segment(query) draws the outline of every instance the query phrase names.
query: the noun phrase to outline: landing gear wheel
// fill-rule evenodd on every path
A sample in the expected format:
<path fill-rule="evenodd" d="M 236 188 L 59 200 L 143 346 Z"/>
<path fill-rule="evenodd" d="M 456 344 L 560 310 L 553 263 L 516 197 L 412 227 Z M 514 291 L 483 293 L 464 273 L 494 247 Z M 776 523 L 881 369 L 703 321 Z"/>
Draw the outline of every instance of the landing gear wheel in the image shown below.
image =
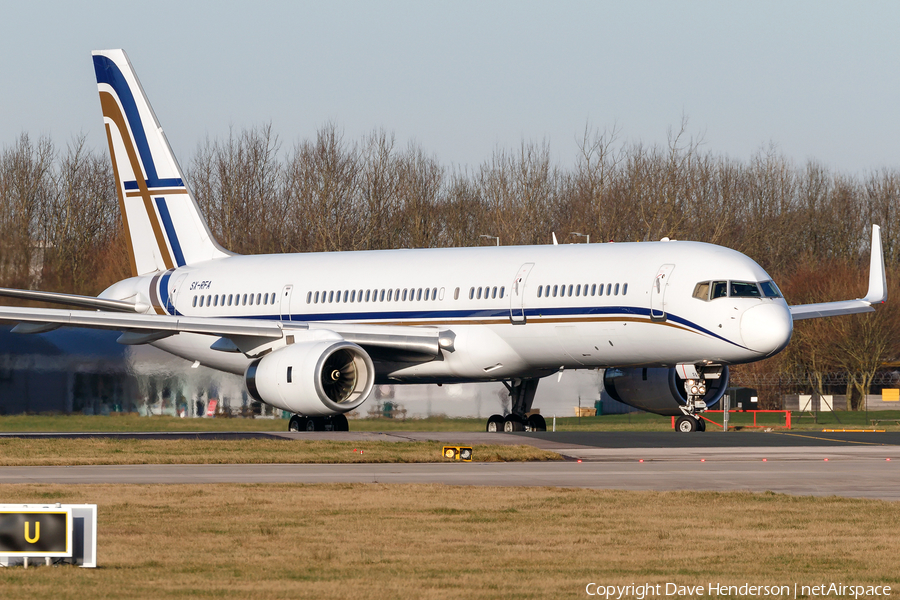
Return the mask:
<path fill-rule="evenodd" d="M 522 418 L 516 415 L 512 414 L 506 417 L 503 422 L 503 431 L 507 433 L 520 431 L 524 431 L 524 423 Z"/>
<path fill-rule="evenodd" d="M 698 421 L 694 416 L 684 415 L 677 420 L 675 425 L 676 431 L 683 433 L 689 433 L 698 430 L 699 426 Z"/>
<path fill-rule="evenodd" d="M 546 424 L 545 420 L 541 415 L 537 414 L 533 414 L 528 417 L 527 422 L 528 429 L 531 431 L 536 432 L 546 431 Z"/>
<path fill-rule="evenodd" d="M 324 424 L 321 418 L 315 417 L 309 417 L 305 419 L 305 426 L 304 430 L 308 432 L 315 431 L 319 431 L 324 430 Z"/>
<path fill-rule="evenodd" d="M 697 417 L 698 424 L 697 431 L 701 432 L 705 432 L 706 430 L 706 424 L 705 420 L 701 417 Z"/>
<path fill-rule="evenodd" d="M 504 425 L 503 426 L 504 421 L 503 416 L 494 414 L 488 419 L 486 427 L 486 431 L 491 433 L 495 433 L 503 431 Z"/>
<path fill-rule="evenodd" d="M 293 415 L 290 419 L 289 424 L 288 431 L 293 432 L 306 431 L 306 417 L 302 417 L 298 415 Z"/>
<path fill-rule="evenodd" d="M 332 416 L 332 431 L 349 431 L 349 424 L 346 416 L 343 414 Z"/>

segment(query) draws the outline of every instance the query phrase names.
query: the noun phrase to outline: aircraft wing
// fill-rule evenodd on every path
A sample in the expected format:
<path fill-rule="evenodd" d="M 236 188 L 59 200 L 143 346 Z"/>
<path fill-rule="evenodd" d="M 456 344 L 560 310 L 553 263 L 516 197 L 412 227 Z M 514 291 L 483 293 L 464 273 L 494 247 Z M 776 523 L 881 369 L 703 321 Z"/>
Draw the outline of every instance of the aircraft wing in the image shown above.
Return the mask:
<path fill-rule="evenodd" d="M 454 334 L 448 330 L 440 330 L 435 327 L 417 327 L 339 323 L 324 323 L 232 318 L 178 316 L 83 310 L 7 307 L 0 307 L 0 321 L 19 323 L 12 331 L 19 333 L 38 333 L 64 326 L 115 330 L 124 332 L 117 341 L 126 345 L 144 344 L 180 333 L 202 334 L 211 336 L 211 346 L 226 351 L 241 351 L 252 357 L 272 342 L 292 334 L 302 337 L 304 331 L 317 330 L 333 331 L 348 341 L 377 352 L 380 356 L 400 362 L 419 362 L 440 356 L 441 349 L 453 351 Z M 232 344 L 223 344 L 219 338 L 231 340 Z"/>
<path fill-rule="evenodd" d="M 869 272 L 869 286 L 866 296 L 862 299 L 789 306 L 794 321 L 806 319 L 836 316 L 870 312 L 874 312 L 876 305 L 885 303 L 887 296 L 887 288 L 880 226 L 873 225 L 870 263 Z"/>

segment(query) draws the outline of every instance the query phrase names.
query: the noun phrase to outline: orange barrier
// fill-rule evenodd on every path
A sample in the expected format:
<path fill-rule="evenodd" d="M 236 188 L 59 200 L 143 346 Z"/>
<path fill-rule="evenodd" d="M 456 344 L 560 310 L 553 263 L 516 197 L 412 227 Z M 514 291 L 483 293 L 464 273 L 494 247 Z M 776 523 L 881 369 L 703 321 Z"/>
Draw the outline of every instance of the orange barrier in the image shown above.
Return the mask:
<path fill-rule="evenodd" d="M 787 410 L 730 410 L 729 413 L 753 413 L 753 425 L 739 425 L 742 427 L 754 427 L 758 428 L 765 427 L 768 425 L 757 425 L 757 413 L 785 413 L 785 427 L 790 430 L 791 428 L 791 411 Z M 703 414 L 710 413 L 724 413 L 724 410 L 708 410 L 698 416 L 706 421 L 724 429 L 724 425 L 706 417 Z M 675 428 L 676 417 L 672 415 L 672 428 Z"/>

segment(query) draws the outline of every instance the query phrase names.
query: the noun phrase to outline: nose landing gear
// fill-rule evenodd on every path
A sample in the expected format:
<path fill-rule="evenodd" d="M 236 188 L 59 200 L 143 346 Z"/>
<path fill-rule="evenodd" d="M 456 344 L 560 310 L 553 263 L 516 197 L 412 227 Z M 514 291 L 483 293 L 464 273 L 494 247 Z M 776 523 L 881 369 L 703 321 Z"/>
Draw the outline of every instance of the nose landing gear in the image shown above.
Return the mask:
<path fill-rule="evenodd" d="M 685 365 L 678 365 L 677 371 L 685 377 L 684 388 L 686 395 L 685 405 L 679 407 L 683 414 L 676 422 L 675 429 L 679 432 L 687 433 L 706 430 L 705 421 L 701 415 L 709 408 L 704 400 L 707 393 L 707 379 L 717 379 L 721 377 L 723 367 L 698 367 L 689 364 Z"/>

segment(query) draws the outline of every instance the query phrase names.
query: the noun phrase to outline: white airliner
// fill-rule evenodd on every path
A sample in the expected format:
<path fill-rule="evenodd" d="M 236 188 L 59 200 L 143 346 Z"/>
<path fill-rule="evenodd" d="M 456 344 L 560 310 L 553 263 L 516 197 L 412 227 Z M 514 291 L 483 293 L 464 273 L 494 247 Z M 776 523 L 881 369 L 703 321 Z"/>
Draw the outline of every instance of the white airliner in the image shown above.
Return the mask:
<path fill-rule="evenodd" d="M 0 294 L 78 306 L 86 310 L 1 307 L 0 319 L 19 323 L 13 331 L 32 334 L 66 325 L 121 330 L 120 344 L 151 344 L 170 353 L 222 371 L 245 375 L 247 388 L 254 398 L 291 413 L 290 430 L 347 429 L 346 413 L 360 407 L 377 383 L 505 382 L 512 397 L 512 413 L 489 417 L 487 431 L 545 430 L 544 419 L 531 408 L 539 379 L 565 369 L 604 369 L 605 388 L 615 399 L 654 413 L 679 416 L 678 431 L 703 430 L 699 414 L 718 401 L 727 387 L 729 365 L 761 360 L 782 350 L 791 338 L 793 320 L 872 311 L 887 298 L 879 227 L 874 225 L 868 293 L 864 299 L 789 307 L 769 275 L 753 260 L 734 250 L 704 243 L 678 241 L 347 252 L 241 256 L 226 251 L 215 242 L 130 63 L 122 49 L 92 53 L 124 226 L 129 238 L 132 277 L 112 285 L 96 298 L 46 292 L 5 289 Z"/>

